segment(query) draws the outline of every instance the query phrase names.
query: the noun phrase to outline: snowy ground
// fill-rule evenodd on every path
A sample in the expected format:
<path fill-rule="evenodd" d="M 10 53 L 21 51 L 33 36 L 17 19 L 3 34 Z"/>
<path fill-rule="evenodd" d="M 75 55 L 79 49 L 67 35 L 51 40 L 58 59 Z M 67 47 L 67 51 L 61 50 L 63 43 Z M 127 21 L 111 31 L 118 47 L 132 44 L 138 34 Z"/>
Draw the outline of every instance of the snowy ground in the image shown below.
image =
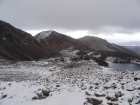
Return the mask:
<path fill-rule="evenodd" d="M 8 62 L 6 63 L 1 61 L 0 68 L 0 105 L 140 105 L 140 71 L 132 71 L 134 72 L 126 71 L 127 72 L 113 70 L 109 68 L 102 67 L 92 60 L 88 61 L 70 62 L 67 57 L 65 62 L 56 61 L 53 59 L 44 60 L 27 62 Z M 49 94 L 46 93 L 49 92 Z"/>

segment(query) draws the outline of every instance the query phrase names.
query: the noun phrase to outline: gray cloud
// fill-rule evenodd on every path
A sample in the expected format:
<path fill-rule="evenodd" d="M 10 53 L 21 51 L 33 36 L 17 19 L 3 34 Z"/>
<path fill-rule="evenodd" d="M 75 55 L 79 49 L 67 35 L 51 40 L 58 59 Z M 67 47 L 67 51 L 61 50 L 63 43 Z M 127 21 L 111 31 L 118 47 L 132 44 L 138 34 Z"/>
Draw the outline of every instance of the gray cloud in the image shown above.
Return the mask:
<path fill-rule="evenodd" d="M 19 28 L 26 30 L 37 30 L 41 29 L 50 28 L 70 30 L 89 30 L 95 33 L 107 33 L 114 32 L 127 33 L 140 32 L 140 4 L 139 0 L 0 0 L 0 19 L 6 21 Z"/>

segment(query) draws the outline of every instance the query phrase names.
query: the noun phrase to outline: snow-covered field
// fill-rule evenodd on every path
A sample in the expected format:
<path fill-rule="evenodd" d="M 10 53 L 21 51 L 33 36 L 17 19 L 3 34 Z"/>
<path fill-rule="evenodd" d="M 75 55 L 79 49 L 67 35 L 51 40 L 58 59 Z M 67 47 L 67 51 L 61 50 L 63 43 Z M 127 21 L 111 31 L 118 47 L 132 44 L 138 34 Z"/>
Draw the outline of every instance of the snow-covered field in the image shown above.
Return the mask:
<path fill-rule="evenodd" d="M 9 61 L 5 63 L 1 61 L 0 68 L 0 105 L 140 105 L 140 71 L 119 71 L 113 70 L 109 68 L 99 66 L 94 60 L 86 61 L 72 62 L 68 60 L 68 57 L 65 57 L 66 62 L 62 62 L 58 60 L 52 59 L 42 60 L 38 61 L 22 62 L 13 62 Z"/>

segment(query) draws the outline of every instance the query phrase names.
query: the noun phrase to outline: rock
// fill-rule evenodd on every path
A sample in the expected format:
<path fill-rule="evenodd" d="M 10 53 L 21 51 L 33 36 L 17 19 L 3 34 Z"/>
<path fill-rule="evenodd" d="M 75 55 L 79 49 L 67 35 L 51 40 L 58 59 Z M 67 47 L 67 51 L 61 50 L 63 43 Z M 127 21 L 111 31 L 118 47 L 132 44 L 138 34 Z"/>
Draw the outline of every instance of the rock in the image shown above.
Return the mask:
<path fill-rule="evenodd" d="M 102 104 L 102 100 L 100 100 L 93 98 L 86 98 L 88 103 L 89 103 L 93 105 L 98 105 Z"/>
<path fill-rule="evenodd" d="M 120 104 L 116 103 L 109 102 L 106 104 L 111 105 L 118 105 Z"/>
<path fill-rule="evenodd" d="M 5 90 L 7 88 L 5 87 L 2 89 Z"/>
<path fill-rule="evenodd" d="M 7 96 L 7 94 L 3 95 L 2 94 L 2 99 L 6 98 Z"/>
<path fill-rule="evenodd" d="M 84 58 L 84 60 L 90 60 L 90 56 L 89 55 L 85 55 Z"/>
<path fill-rule="evenodd" d="M 113 96 L 111 97 L 112 96 L 107 96 L 106 99 L 109 100 L 114 101 L 118 101 L 118 98 L 117 98 Z"/>
<path fill-rule="evenodd" d="M 101 94 L 95 93 L 95 96 L 98 97 L 105 97 L 106 95 L 105 94 Z"/>
<path fill-rule="evenodd" d="M 135 76 L 134 81 L 140 80 L 140 78 L 136 77 Z"/>
<path fill-rule="evenodd" d="M 134 91 L 134 89 L 132 88 L 128 88 L 125 90 L 130 91 Z"/>
<path fill-rule="evenodd" d="M 107 100 L 111 100 L 111 97 L 107 96 L 106 98 Z"/>
<path fill-rule="evenodd" d="M 116 98 L 112 97 L 111 100 L 112 101 L 118 101 L 118 98 Z"/>
<path fill-rule="evenodd" d="M 42 91 L 43 95 L 47 97 L 49 96 L 50 92 L 51 91 L 43 90 Z"/>
<path fill-rule="evenodd" d="M 39 99 L 43 99 L 44 98 L 42 94 L 43 93 L 36 93 L 38 98 Z"/>
<path fill-rule="evenodd" d="M 122 96 L 123 94 L 122 95 L 121 91 L 117 91 L 119 92 L 115 93 L 115 97 L 117 98 Z"/>
<path fill-rule="evenodd" d="M 139 101 L 134 104 L 140 104 L 140 98 Z"/>
<path fill-rule="evenodd" d="M 56 87 L 60 87 L 60 85 L 56 85 Z"/>
<path fill-rule="evenodd" d="M 37 100 L 38 98 L 36 96 L 31 99 L 33 100 Z"/>
<path fill-rule="evenodd" d="M 91 94 L 86 91 L 85 93 L 87 96 L 91 96 Z"/>
<path fill-rule="evenodd" d="M 105 90 L 106 89 L 112 88 L 109 86 L 104 86 Z"/>
<path fill-rule="evenodd" d="M 114 89 L 118 88 L 116 87 L 118 86 L 114 83 L 110 86 Z"/>

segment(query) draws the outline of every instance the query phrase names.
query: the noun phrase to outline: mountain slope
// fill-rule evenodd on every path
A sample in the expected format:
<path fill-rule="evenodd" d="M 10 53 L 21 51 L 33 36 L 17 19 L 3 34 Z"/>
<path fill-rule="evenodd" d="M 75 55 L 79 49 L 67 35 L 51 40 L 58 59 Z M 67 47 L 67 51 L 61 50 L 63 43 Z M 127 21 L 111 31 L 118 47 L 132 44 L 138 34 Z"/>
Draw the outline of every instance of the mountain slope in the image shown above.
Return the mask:
<path fill-rule="evenodd" d="M 126 48 L 135 52 L 140 55 L 140 46 L 123 46 Z"/>
<path fill-rule="evenodd" d="M 64 49 L 68 49 L 67 48 L 75 46 L 80 49 L 87 49 L 86 45 L 82 43 L 82 42 L 65 35 L 54 31 L 44 31 L 40 33 L 35 36 L 35 37 L 42 45 L 45 48 L 51 51 L 52 53 L 60 51 Z"/>
<path fill-rule="evenodd" d="M 91 36 L 86 36 L 84 37 L 79 39 L 79 41 L 83 42 L 88 48 L 88 49 L 92 50 L 101 51 L 116 51 L 110 47 L 109 48 L 110 44 L 105 40 L 97 37 Z"/>
<path fill-rule="evenodd" d="M 35 60 L 47 57 L 48 55 L 42 47 L 40 43 L 31 35 L 21 30 L 14 27 L 8 23 L 1 21 L 0 22 L 0 53 L 1 57 L 2 57 L 13 60 Z"/>
<path fill-rule="evenodd" d="M 127 53 L 132 55 L 136 55 L 136 56 L 138 55 L 134 52 L 121 46 L 114 44 L 112 44 L 103 39 L 97 37 L 89 36 L 85 36 L 85 37 L 78 39 L 85 44 L 88 48 L 88 49 L 92 50 L 101 51 L 114 51 Z"/>

